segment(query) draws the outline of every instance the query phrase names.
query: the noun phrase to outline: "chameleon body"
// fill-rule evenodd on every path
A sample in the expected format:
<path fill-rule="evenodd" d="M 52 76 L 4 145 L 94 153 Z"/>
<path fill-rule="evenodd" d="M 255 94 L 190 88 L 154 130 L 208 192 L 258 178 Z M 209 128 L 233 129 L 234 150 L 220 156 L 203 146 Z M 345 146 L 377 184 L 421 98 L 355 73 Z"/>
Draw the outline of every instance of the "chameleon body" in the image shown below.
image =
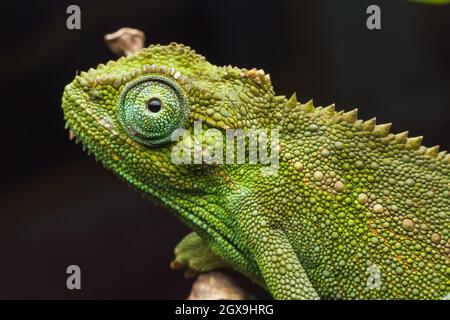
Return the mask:
<path fill-rule="evenodd" d="M 337 112 L 334 106 L 315 107 L 312 101 L 303 104 L 298 102 L 295 94 L 290 98 L 275 95 L 269 75 L 261 70 L 214 66 L 187 46 L 173 43 L 167 46 L 153 45 L 134 54 L 81 73 L 65 89 L 62 102 L 67 128 L 104 165 L 152 200 L 170 209 L 194 231 L 181 242 L 176 250 L 177 260 L 202 272 L 227 265 L 264 286 L 276 299 L 441 299 L 450 293 L 450 178 L 450 156 L 436 148 L 421 147 L 421 137 L 409 138 L 407 132 L 390 134 L 390 124 L 376 124 L 374 119 L 363 121 L 357 119 L 357 111 Z M 270 151 L 279 153 L 279 165 L 273 174 L 262 174 L 262 163 L 222 164 L 175 164 L 171 157 L 175 144 L 169 136 L 180 127 L 195 135 L 193 121 L 202 121 L 201 131 L 216 129 L 223 133 L 228 129 L 249 129 L 279 130 L 279 139 Z"/>

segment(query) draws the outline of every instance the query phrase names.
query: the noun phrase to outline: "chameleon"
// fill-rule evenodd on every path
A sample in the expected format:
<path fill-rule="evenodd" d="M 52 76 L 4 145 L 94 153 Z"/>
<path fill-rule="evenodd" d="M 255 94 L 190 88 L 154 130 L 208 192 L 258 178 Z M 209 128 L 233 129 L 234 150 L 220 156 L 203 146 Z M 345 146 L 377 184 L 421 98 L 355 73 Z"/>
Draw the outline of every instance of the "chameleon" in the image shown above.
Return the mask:
<path fill-rule="evenodd" d="M 62 105 L 66 127 L 92 156 L 151 201 L 168 209 L 192 230 L 175 249 L 175 263 L 201 273 L 220 268 L 232 268 L 263 287 L 276 299 L 444 299 L 450 292 L 450 155 L 438 148 L 422 146 L 422 137 L 409 137 L 408 132 L 390 133 L 391 123 L 377 124 L 376 119 L 358 120 L 357 110 L 337 111 L 335 105 L 315 106 L 313 101 L 299 102 L 295 93 L 290 97 L 275 94 L 270 76 L 261 69 L 214 65 L 188 46 L 171 43 L 167 45 L 153 44 L 133 54 L 82 72 L 63 90 Z M 181 142 L 173 139 L 174 133 L 184 130 L 183 146 L 192 147 L 194 134 L 204 134 L 210 130 L 223 134 L 196 144 L 204 152 L 210 145 L 221 141 L 229 130 L 249 131 L 263 128 L 268 134 L 278 132 L 278 138 L 270 141 L 270 154 L 278 155 L 278 162 L 274 168 L 266 163 L 174 162 L 173 151 Z"/>

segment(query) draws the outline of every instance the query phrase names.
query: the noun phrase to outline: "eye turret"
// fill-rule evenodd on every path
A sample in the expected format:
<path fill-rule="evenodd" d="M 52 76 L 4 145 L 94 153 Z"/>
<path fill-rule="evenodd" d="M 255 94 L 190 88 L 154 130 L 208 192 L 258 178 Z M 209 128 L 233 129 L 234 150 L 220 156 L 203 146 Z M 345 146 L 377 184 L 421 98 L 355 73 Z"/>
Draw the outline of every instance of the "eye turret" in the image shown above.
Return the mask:
<path fill-rule="evenodd" d="M 118 111 L 118 117 L 123 127 L 130 137 L 139 143 L 150 146 L 156 146 L 164 144 L 170 141 L 171 135 L 175 130 L 183 127 L 186 121 L 188 113 L 188 105 L 186 96 L 178 84 L 162 76 L 154 75 L 140 78 L 128 84 L 124 89 L 120 99 Z"/>

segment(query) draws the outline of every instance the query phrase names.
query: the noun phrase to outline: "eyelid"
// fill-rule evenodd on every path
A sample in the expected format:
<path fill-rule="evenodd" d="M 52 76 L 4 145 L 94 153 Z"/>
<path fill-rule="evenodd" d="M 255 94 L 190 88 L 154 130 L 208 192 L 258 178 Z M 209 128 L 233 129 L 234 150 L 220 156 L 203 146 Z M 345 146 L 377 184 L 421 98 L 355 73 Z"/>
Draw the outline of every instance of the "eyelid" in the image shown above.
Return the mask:
<path fill-rule="evenodd" d="M 165 77 L 157 75 L 149 75 L 137 79 L 127 84 L 122 90 L 117 112 L 119 121 L 126 134 L 131 138 L 141 144 L 149 146 L 158 146 L 170 142 L 172 133 L 176 130 L 186 126 L 189 113 L 189 109 L 188 100 L 184 90 L 174 81 Z M 165 101 L 165 93 L 159 97 L 157 91 L 150 90 L 146 92 L 142 90 L 156 84 L 164 85 L 176 101 L 174 104 L 171 100 Z M 161 109 L 156 112 L 149 111 L 148 104 L 153 98 L 157 98 L 161 103 Z M 141 116 L 135 115 L 137 111 L 146 113 Z M 164 107 L 164 100 L 166 104 L 166 112 L 160 112 Z M 146 121 L 140 116 L 146 117 Z"/>

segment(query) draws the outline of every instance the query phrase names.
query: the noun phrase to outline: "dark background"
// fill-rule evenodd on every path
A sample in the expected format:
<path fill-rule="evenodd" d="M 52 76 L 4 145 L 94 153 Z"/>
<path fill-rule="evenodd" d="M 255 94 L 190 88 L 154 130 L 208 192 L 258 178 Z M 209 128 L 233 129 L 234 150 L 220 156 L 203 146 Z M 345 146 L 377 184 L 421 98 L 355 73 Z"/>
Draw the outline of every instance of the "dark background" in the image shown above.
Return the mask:
<path fill-rule="evenodd" d="M 84 70 L 115 58 L 103 43 L 102 36 L 126 25 L 145 31 L 148 43 L 182 42 L 194 48 L 214 64 L 262 68 L 270 73 L 277 93 L 289 95 L 296 91 L 302 103 L 312 98 L 318 106 L 336 102 L 338 109 L 360 108 L 360 118 L 367 119 L 376 116 L 379 122 L 393 122 L 393 132 L 409 130 L 412 135 L 425 135 L 424 143 L 429 146 L 438 144 L 444 149 L 449 149 L 450 115 L 450 6 L 428 6 L 396 0 L 380 1 L 242 1 L 172 1 L 127 1 L 118 2 L 86 1 L 11 1 L 1 5 L 1 116 L 0 247 L 0 298 L 185 298 L 190 291 L 191 280 L 184 279 L 181 272 L 169 270 L 173 247 L 189 231 L 174 216 L 150 204 L 82 151 L 80 146 L 69 141 L 64 126 L 60 102 L 63 87 L 72 80 L 77 70 Z M 82 273 L 82 291 L 66 290 L 66 267 L 71 264 L 81 265 Z M 366 9 L 369 4 L 379 4 L 382 12 L 382 30 L 371 31 L 366 28 Z M 79 4 L 82 14 L 82 30 L 66 30 L 66 9 L 69 4 Z"/>

